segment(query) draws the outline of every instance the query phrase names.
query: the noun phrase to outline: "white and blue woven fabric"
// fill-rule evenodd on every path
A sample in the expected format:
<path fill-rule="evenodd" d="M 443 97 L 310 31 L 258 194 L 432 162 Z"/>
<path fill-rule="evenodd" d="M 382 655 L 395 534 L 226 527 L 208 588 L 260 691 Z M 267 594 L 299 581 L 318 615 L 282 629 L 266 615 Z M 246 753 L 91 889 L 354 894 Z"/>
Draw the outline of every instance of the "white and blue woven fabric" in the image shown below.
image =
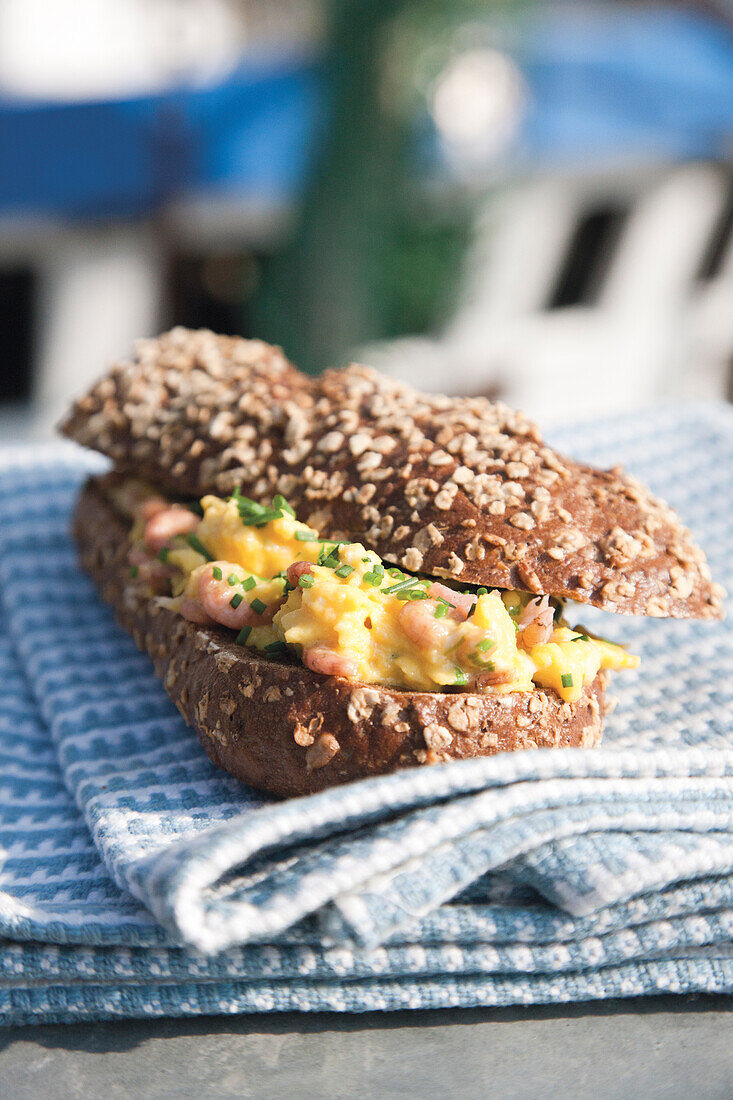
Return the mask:
<path fill-rule="evenodd" d="M 403 772 L 287 802 L 268 801 L 212 767 L 140 654 L 78 569 L 68 533 L 71 506 L 82 479 L 101 463 L 66 444 L 0 451 L 0 936 L 0 1019 L 3 1023 L 297 1009 L 365 1010 L 559 1002 L 675 991 L 733 992 L 733 650 L 731 625 L 608 617 L 583 609 L 581 617 L 642 654 L 641 669 L 615 678 L 618 708 L 608 720 L 604 749 L 522 753 Z M 701 407 L 664 410 L 559 434 L 556 440 L 566 451 L 605 466 L 623 461 L 678 509 L 707 550 L 716 579 L 733 588 L 733 410 Z"/>

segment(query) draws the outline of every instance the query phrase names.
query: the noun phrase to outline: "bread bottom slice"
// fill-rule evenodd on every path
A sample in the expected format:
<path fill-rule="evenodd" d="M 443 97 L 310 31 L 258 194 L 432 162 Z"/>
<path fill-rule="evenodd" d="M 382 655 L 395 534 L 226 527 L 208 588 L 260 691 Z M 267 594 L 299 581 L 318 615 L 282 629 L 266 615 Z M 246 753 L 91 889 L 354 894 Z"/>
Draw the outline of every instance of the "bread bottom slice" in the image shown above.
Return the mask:
<path fill-rule="evenodd" d="M 200 627 L 159 605 L 131 575 L 127 559 L 129 527 L 92 479 L 83 489 L 75 511 L 73 528 L 83 568 L 94 580 L 103 598 L 114 607 L 118 621 L 150 656 L 168 694 L 215 764 L 253 787 L 280 797 L 306 795 L 336 784 L 408 767 L 537 747 L 592 747 L 600 744 L 605 703 L 603 674 L 599 675 L 576 703 L 564 703 L 553 690 L 500 694 L 414 692 L 358 683 L 313 672 L 298 662 L 274 660 L 234 643 L 232 631 Z"/>

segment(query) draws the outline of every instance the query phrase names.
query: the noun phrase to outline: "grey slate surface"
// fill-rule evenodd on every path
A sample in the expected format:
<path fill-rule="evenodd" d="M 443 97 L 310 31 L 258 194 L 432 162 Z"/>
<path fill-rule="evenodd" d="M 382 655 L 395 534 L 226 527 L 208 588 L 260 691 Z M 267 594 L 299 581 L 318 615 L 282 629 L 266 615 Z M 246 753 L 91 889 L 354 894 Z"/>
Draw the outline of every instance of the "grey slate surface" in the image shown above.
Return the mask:
<path fill-rule="evenodd" d="M 302 1100 L 353 1098 L 495 1098 L 630 1100 L 640 1096 L 647 1100 L 731 1100 L 733 1090 L 733 998 L 667 997 L 637 1001 L 550 1008 L 373 1014 L 363 1016 L 297 1015 L 122 1022 L 12 1029 L 0 1034 L 0 1096 L 13 1100 L 42 1100 L 192 1097 L 197 1100 L 212 1097 Z"/>

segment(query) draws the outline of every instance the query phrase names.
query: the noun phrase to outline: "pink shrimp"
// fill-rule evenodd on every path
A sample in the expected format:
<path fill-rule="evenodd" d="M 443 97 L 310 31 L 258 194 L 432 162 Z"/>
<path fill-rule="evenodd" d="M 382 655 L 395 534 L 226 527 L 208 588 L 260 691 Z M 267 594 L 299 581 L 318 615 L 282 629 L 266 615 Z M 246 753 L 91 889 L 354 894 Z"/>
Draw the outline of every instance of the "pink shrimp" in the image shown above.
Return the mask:
<path fill-rule="evenodd" d="M 446 615 L 452 619 L 465 622 L 478 597 L 470 593 L 459 593 L 449 587 L 438 582 L 433 582 L 430 588 L 430 595 L 434 598 L 440 598 L 452 605 L 452 609 Z"/>
<path fill-rule="evenodd" d="M 445 617 L 436 619 L 435 614 L 438 604 L 436 600 L 429 599 L 425 600 L 405 602 L 398 613 L 398 622 L 403 632 L 410 641 L 423 648 L 439 648 L 443 646 L 451 632 L 452 627 Z"/>
<path fill-rule="evenodd" d="M 145 527 L 144 540 L 147 547 L 154 551 L 158 551 L 168 544 L 173 537 L 190 533 L 195 530 L 199 522 L 199 518 L 185 507 L 178 505 L 172 505 L 156 512 L 147 519 Z"/>
<path fill-rule="evenodd" d="M 304 561 L 296 561 L 287 568 L 287 580 L 293 587 L 297 586 L 300 576 L 311 573 L 312 569 L 311 563 Z"/>
<path fill-rule="evenodd" d="M 519 621 L 520 631 L 518 637 L 524 647 L 529 648 L 549 641 L 552 635 L 554 622 L 554 609 L 549 603 L 549 595 L 531 599 L 524 609 Z"/>
<path fill-rule="evenodd" d="M 214 620 L 208 615 L 199 601 L 183 597 L 179 608 L 181 616 L 193 623 L 204 626 L 210 626 L 215 625 Z"/>
<path fill-rule="evenodd" d="M 170 569 L 162 562 L 152 557 L 141 546 L 133 546 L 128 553 L 128 562 L 136 569 L 135 576 L 138 580 L 147 584 L 156 592 L 162 592 L 171 575 Z"/>
<path fill-rule="evenodd" d="M 138 509 L 139 513 L 143 520 L 147 521 L 156 515 L 164 511 L 169 507 L 169 503 L 164 499 L 160 497 L 149 497 L 142 502 Z"/>
<path fill-rule="evenodd" d="M 356 679 L 358 672 L 358 667 L 356 661 L 343 656 L 324 646 L 314 646 L 305 650 L 303 654 L 303 662 L 309 669 L 327 676 L 337 676 L 349 679 Z"/>
<path fill-rule="evenodd" d="M 245 598 L 234 607 L 231 602 L 238 590 L 228 584 L 227 579 L 217 580 L 213 575 L 214 562 L 200 574 L 198 586 L 198 599 L 204 611 L 214 621 L 232 629 L 239 630 L 245 626 L 262 626 L 272 621 L 278 605 L 274 603 L 268 605 L 261 614 L 254 611 Z M 227 563 L 223 563 L 222 573 L 231 567 Z"/>

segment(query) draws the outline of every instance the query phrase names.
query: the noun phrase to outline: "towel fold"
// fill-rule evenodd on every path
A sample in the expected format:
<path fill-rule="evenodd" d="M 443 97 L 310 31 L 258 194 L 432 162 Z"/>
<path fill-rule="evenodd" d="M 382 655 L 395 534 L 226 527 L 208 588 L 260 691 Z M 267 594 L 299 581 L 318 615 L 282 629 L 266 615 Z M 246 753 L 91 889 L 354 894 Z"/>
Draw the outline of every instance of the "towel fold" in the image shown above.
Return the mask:
<path fill-rule="evenodd" d="M 8 940 L 0 952 L 0 1020 L 11 1022 L 132 1015 L 332 1008 L 344 1010 L 565 1001 L 676 990 L 733 991 L 733 637 L 730 626 L 613 617 L 583 607 L 581 619 L 642 653 L 642 667 L 612 685 L 620 698 L 601 750 L 544 750 L 411 770 L 280 803 L 260 795 L 213 767 L 155 679 L 149 661 L 120 629 L 78 568 L 68 532 L 71 507 L 81 482 L 102 460 L 56 445 L 0 451 L 0 678 L 4 688 L 0 714 L 0 933 Z M 733 531 L 733 412 L 719 407 L 694 407 L 587 426 L 559 440 L 569 452 L 604 465 L 623 461 L 678 508 L 706 546 L 716 578 L 731 586 Z"/>

